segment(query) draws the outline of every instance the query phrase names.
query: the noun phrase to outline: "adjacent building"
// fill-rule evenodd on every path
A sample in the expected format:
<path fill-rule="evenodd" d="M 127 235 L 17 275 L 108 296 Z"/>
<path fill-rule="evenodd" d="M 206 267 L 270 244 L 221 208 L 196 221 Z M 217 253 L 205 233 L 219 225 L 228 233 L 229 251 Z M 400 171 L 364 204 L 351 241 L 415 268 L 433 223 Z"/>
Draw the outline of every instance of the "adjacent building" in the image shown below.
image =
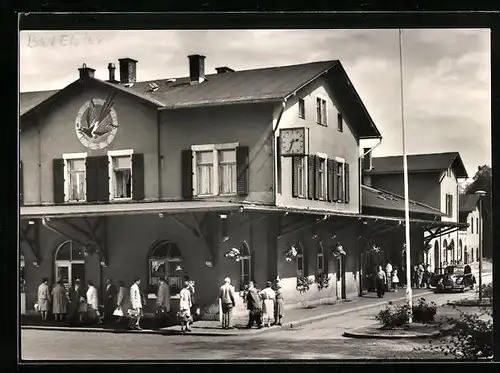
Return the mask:
<path fill-rule="evenodd" d="M 463 255 L 464 244 L 459 235 L 459 180 L 468 178 L 465 167 L 458 152 L 450 152 L 446 153 L 424 154 L 413 154 L 407 156 L 409 177 L 408 186 L 409 198 L 439 211 L 443 214 L 439 220 L 450 224 L 444 226 L 424 229 L 424 249 L 425 257 L 421 257 L 435 270 L 451 263 L 463 261 Z M 402 156 L 390 156 L 388 157 L 375 157 L 370 160 L 372 166 L 364 171 L 364 184 L 376 188 L 393 192 L 400 195 L 404 195 L 403 170 L 403 163 Z"/>
<path fill-rule="evenodd" d="M 480 215 L 479 206 L 479 202 L 480 196 L 476 194 L 461 194 L 459 200 L 459 216 L 460 222 L 469 224 L 467 228 L 461 228 L 459 231 L 459 236 L 463 246 L 463 250 L 464 254 L 463 259 L 464 264 L 472 263 L 479 260 L 479 247 L 480 243 L 479 232 L 483 223 Z"/>

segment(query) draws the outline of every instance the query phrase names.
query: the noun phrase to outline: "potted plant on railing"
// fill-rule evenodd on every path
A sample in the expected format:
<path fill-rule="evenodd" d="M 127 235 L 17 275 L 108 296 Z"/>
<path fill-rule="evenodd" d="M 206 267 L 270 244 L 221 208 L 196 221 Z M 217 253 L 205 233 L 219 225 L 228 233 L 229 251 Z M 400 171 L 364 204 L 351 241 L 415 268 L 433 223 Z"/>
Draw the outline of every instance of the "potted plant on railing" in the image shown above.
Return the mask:
<path fill-rule="evenodd" d="M 292 245 L 289 248 L 285 253 L 285 261 L 290 262 L 294 259 L 295 259 L 298 254 L 298 251 L 296 247 Z"/>
<path fill-rule="evenodd" d="M 226 258 L 234 260 L 238 262 L 241 260 L 241 256 L 242 256 L 240 252 L 237 248 L 232 248 L 232 249 L 225 253 L 224 255 Z"/>
<path fill-rule="evenodd" d="M 308 276 L 300 275 L 297 278 L 296 290 L 300 292 L 299 293 L 303 295 L 304 297 L 303 301 L 301 303 L 303 306 L 303 308 L 310 308 L 310 307 L 305 299 L 306 294 L 310 289 L 311 284 L 312 286 L 313 280 L 309 279 Z"/>

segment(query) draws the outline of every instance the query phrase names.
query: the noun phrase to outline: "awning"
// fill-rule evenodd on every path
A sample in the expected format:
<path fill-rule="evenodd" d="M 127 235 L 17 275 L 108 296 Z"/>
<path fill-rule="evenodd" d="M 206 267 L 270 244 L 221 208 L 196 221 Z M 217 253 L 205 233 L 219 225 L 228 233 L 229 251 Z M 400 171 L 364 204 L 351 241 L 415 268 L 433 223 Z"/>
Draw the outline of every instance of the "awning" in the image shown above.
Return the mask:
<path fill-rule="evenodd" d="M 122 203 L 98 204 L 84 204 L 62 205 L 38 206 L 24 206 L 20 207 L 20 219 L 48 218 L 59 218 L 82 217 L 122 215 L 153 214 L 157 213 L 176 214 L 203 211 L 225 211 L 223 212 L 237 211 L 242 206 L 234 203 L 206 201 L 177 201 L 173 202 L 156 202 Z"/>
<path fill-rule="evenodd" d="M 274 212 L 289 213 L 302 214 L 321 215 L 330 217 L 333 216 L 353 218 L 372 220 L 380 220 L 397 222 L 403 224 L 405 219 L 401 217 L 396 217 L 371 215 L 343 212 L 335 210 L 325 209 L 304 209 L 292 208 L 281 206 L 246 204 L 243 207 L 244 211 L 269 212 Z M 451 222 L 447 221 L 429 220 L 410 218 L 410 222 L 424 225 L 426 228 L 439 227 L 468 227 L 468 223 Z"/>

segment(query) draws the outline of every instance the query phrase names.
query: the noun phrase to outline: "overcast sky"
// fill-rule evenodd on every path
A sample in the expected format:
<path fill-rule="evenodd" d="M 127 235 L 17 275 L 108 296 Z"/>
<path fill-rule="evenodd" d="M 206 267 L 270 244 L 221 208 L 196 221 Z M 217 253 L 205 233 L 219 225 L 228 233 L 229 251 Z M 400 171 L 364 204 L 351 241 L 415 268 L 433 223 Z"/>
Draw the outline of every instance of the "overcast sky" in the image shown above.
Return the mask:
<path fill-rule="evenodd" d="M 20 92 L 62 88 L 78 78 L 78 68 L 84 63 L 95 69 L 97 78 L 107 79 L 107 64 L 126 56 L 138 60 L 137 80 L 188 76 L 188 54 L 206 55 L 206 73 L 214 73 L 214 67 L 228 66 L 236 70 L 294 64 L 333 59 L 340 60 L 383 137 L 383 142 L 374 152 L 374 156 L 402 154 L 398 30 L 280 30 L 214 31 L 65 31 L 42 32 L 22 31 L 20 38 Z M 459 151 L 471 178 L 480 164 L 491 164 L 490 107 L 490 31 L 485 29 L 426 30 L 403 30 L 403 52 L 404 110 L 408 154 L 419 153 Z"/>

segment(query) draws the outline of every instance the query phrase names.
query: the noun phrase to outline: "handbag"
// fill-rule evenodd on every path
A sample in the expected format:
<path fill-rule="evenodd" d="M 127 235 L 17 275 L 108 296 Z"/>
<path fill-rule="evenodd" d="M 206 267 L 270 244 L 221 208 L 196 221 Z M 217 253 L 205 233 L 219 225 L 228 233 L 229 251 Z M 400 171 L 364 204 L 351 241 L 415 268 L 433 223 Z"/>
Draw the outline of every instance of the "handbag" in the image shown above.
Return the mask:
<path fill-rule="evenodd" d="M 120 307 L 118 307 L 114 310 L 113 315 L 114 316 L 123 317 L 123 315 L 124 317 L 123 312 Z"/>

